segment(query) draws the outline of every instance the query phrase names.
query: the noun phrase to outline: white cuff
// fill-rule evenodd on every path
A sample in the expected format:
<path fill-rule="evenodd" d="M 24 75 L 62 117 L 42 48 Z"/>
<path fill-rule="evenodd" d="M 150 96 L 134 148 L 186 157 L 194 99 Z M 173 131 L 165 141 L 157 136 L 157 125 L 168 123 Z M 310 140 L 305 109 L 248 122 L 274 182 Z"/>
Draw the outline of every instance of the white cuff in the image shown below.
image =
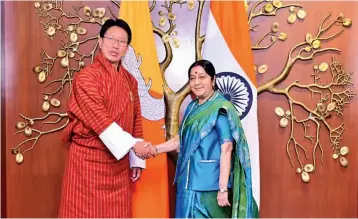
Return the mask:
<path fill-rule="evenodd" d="M 129 153 L 130 168 L 137 167 L 144 169 L 146 168 L 146 160 L 144 160 L 138 157 L 132 149 L 131 149 Z"/>
<path fill-rule="evenodd" d="M 118 160 L 122 159 L 137 142 L 141 140 L 142 139 L 136 139 L 131 135 L 123 130 L 116 122 L 114 122 L 100 134 L 99 137 L 106 146 L 114 156 L 117 160 Z"/>

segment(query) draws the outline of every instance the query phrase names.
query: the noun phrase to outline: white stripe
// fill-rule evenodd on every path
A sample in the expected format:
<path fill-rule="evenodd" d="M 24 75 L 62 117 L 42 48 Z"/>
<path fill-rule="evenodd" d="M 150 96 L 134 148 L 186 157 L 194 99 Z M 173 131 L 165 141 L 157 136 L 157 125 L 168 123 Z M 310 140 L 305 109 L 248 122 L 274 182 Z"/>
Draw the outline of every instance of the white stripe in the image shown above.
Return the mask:
<path fill-rule="evenodd" d="M 260 205 L 260 180 L 259 157 L 259 142 L 258 133 L 257 110 L 257 89 L 243 70 L 232 54 L 225 40 L 220 31 L 213 15 L 210 10 L 209 17 L 207 28 L 206 37 L 203 49 L 203 58 L 208 60 L 212 62 L 215 68 L 217 73 L 222 72 L 231 72 L 238 73 L 248 81 L 251 87 L 253 94 L 253 102 L 250 111 L 242 121 L 242 123 L 249 146 L 251 163 L 252 171 L 252 181 L 253 195 L 259 207 Z"/>

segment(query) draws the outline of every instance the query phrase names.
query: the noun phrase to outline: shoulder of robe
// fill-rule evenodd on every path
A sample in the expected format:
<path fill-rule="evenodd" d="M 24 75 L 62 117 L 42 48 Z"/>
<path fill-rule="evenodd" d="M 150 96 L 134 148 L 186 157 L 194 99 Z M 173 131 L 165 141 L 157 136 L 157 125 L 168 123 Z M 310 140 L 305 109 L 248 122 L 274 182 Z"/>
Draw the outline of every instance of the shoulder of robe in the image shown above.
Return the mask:
<path fill-rule="evenodd" d="M 103 68 L 103 67 L 97 64 L 98 63 L 94 63 L 85 67 L 80 71 L 77 73 L 74 79 L 77 80 L 86 80 L 101 81 L 100 78 L 102 74 L 100 73 L 105 70 Z"/>

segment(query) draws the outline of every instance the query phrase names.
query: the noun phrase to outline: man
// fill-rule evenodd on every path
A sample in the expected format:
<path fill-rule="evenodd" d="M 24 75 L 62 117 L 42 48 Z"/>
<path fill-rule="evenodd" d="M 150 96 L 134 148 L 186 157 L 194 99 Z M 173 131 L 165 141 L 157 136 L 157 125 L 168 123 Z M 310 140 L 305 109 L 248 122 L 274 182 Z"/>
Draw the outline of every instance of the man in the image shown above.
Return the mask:
<path fill-rule="evenodd" d="M 70 120 L 64 132 L 63 140 L 71 142 L 68 161 L 64 172 L 61 199 L 58 217 L 82 218 L 86 217 L 107 218 L 131 217 L 131 182 L 138 180 L 146 163 L 139 156 L 145 158 L 149 156 L 155 156 L 155 149 L 148 143 L 142 141 L 142 130 L 141 113 L 136 80 L 121 66 L 120 61 L 125 54 L 131 41 L 131 29 L 124 20 L 109 20 L 104 23 L 100 32 L 99 46 L 100 50 L 93 63 L 78 73 L 74 78 L 70 98 L 68 102 L 68 113 Z"/>

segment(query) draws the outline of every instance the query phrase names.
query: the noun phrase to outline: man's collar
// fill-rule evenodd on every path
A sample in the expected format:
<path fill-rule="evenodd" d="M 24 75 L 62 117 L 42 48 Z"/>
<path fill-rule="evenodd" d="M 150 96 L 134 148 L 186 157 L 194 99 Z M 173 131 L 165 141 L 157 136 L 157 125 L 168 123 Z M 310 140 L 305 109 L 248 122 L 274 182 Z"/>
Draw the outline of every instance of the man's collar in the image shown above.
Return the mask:
<path fill-rule="evenodd" d="M 118 71 L 114 67 L 110 61 L 105 57 L 102 51 L 99 51 L 98 55 L 96 57 L 96 61 L 99 61 L 101 64 L 108 72 L 113 73 L 111 72 L 115 73 L 118 72 L 119 71 L 121 67 L 121 63 L 118 64 L 119 68 Z"/>

